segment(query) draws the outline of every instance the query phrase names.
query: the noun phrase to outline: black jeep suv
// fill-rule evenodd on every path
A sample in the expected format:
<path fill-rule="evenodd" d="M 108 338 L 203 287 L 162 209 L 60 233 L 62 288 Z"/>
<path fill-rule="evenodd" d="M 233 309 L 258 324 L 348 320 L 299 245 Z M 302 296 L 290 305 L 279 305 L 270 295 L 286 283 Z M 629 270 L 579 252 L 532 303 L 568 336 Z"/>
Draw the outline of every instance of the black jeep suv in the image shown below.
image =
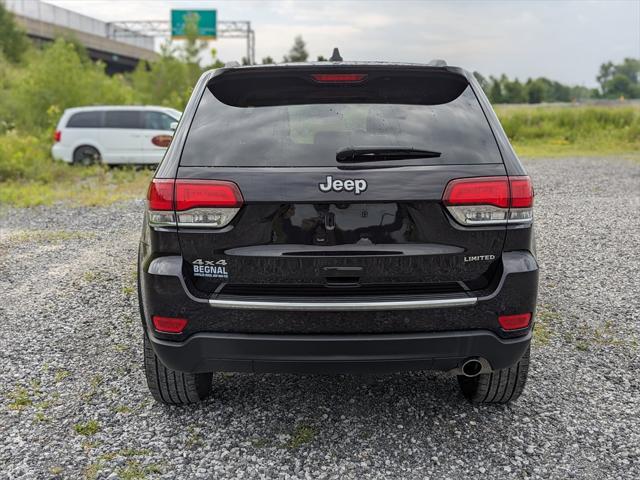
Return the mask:
<path fill-rule="evenodd" d="M 427 65 L 329 62 L 222 68 L 205 73 L 197 84 L 165 156 L 150 186 L 139 253 L 139 292 L 144 334 L 144 356 L 147 382 L 156 401 L 180 405 L 204 399 L 211 392 L 212 372 L 370 372 L 433 369 L 456 374 L 464 396 L 475 402 L 509 402 L 521 395 L 527 375 L 538 279 L 533 230 L 533 187 L 480 86 L 469 72 L 438 61 Z"/>

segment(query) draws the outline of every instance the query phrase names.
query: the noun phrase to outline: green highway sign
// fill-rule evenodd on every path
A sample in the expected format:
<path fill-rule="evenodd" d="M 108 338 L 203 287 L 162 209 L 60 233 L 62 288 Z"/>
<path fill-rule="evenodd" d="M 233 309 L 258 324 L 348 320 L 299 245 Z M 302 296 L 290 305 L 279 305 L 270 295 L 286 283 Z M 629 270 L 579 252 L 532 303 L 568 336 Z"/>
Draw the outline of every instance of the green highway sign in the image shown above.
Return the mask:
<path fill-rule="evenodd" d="M 217 35 L 217 10 L 171 10 L 171 34 L 172 38 L 185 38 L 185 25 L 189 15 L 195 14 L 198 18 L 198 37 L 208 39 L 215 39 Z"/>

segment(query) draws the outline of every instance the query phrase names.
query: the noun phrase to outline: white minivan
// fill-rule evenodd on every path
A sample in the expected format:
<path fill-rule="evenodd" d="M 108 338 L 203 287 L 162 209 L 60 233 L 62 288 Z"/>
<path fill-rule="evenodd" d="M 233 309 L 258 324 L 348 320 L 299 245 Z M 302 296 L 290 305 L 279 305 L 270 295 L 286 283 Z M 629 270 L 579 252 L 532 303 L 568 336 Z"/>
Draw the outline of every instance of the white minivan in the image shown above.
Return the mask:
<path fill-rule="evenodd" d="M 165 107 L 149 106 L 92 106 L 66 109 L 63 114 L 56 128 L 52 150 L 53 157 L 70 163 L 83 164 L 101 163 L 108 164 L 156 164 L 160 162 L 169 143 L 182 113 L 177 110 Z"/>

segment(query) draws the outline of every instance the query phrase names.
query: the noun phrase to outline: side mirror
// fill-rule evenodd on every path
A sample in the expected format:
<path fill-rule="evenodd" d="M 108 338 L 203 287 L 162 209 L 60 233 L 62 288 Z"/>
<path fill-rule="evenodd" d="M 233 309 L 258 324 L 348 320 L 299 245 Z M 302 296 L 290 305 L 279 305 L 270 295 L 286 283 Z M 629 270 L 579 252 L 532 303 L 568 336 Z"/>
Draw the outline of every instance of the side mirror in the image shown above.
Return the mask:
<path fill-rule="evenodd" d="M 177 126 L 178 126 L 178 122 L 176 121 L 172 122 L 171 121 L 170 128 L 172 130 L 176 130 Z"/>

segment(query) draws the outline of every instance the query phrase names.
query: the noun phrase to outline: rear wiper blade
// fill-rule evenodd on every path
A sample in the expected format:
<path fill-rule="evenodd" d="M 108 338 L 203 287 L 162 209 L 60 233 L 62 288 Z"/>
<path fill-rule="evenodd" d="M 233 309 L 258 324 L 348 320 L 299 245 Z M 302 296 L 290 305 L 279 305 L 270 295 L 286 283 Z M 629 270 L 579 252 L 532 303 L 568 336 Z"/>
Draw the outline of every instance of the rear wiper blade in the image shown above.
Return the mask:
<path fill-rule="evenodd" d="M 341 150 L 336 153 L 336 161 L 343 163 L 357 163 L 375 161 L 387 161 L 411 159 L 433 158 L 442 156 L 440 152 L 416 149 L 408 147 L 351 147 Z"/>

